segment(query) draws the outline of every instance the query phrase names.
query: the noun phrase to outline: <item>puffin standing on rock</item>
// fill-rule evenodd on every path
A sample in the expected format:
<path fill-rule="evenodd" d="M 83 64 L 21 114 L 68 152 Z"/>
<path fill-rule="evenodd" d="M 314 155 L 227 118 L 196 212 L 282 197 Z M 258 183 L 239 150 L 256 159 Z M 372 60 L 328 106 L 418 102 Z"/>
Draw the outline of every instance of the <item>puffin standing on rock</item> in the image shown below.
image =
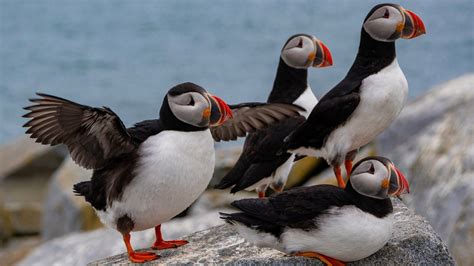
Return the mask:
<path fill-rule="evenodd" d="M 396 4 L 381 4 L 374 7 L 368 14 L 363 24 L 359 49 L 355 60 L 346 77 L 322 98 L 312 111 L 306 122 L 289 135 L 285 140 L 282 152 L 290 151 L 303 155 L 322 157 L 332 166 L 340 188 L 345 186 L 340 167 L 344 162 L 348 177 L 352 168 L 352 162 L 359 148 L 367 144 L 388 127 L 403 108 L 408 92 L 408 85 L 405 77 L 397 62 L 395 48 L 395 40 L 399 38 L 411 39 L 425 33 L 425 27 L 421 19 L 414 13 Z"/>
<path fill-rule="evenodd" d="M 293 154 L 287 153 L 277 155 L 285 137 L 305 121 L 311 111 L 317 103 L 317 99 L 313 93 L 307 81 L 308 67 L 326 67 L 332 65 L 332 56 L 326 45 L 315 37 L 305 34 L 297 34 L 289 38 L 282 49 L 278 68 L 272 90 L 267 101 L 269 103 L 290 103 L 304 108 L 298 117 L 290 117 L 247 136 L 242 153 L 235 165 L 215 188 L 224 189 L 233 186 L 230 193 L 235 193 L 244 189 L 251 190 L 256 189 L 260 198 L 265 197 L 265 193 L 269 185 L 274 191 L 281 192 L 284 187 L 295 158 Z"/>
<path fill-rule="evenodd" d="M 94 208 L 103 223 L 119 231 L 123 236 L 129 257 L 132 262 L 143 262 L 159 258 L 154 252 L 135 252 L 130 243 L 130 232 L 144 230 L 155 226 L 156 240 L 152 248 L 159 249 L 173 248 L 186 244 L 185 240 L 163 241 L 160 224 L 168 221 L 188 207 L 206 188 L 213 174 L 215 161 L 214 142 L 209 128 L 218 126 L 227 121 L 234 124 L 237 129 L 242 122 L 246 124 L 245 130 L 250 131 L 265 127 L 269 124 L 266 120 L 254 122 L 256 115 L 263 111 L 273 121 L 297 115 L 300 109 L 291 105 L 251 104 L 252 109 L 242 104 L 233 109 L 246 108 L 232 117 L 232 109 L 222 100 L 193 83 L 183 83 L 170 89 L 163 101 L 160 111 L 160 119 L 143 121 L 130 128 L 126 129 L 118 116 L 109 107 L 94 108 L 54 96 L 38 93 L 40 98 L 29 100 L 35 104 L 24 109 L 31 111 L 23 116 L 30 119 L 25 125 L 28 134 L 38 142 L 51 145 L 62 144 L 66 145 L 73 160 L 82 167 L 94 170 L 91 180 L 74 184 L 74 192 L 78 195 L 83 196 Z"/>
<path fill-rule="evenodd" d="M 356 164 L 345 188 L 329 185 L 322 185 L 294 188 L 284 192 L 272 195 L 266 199 L 246 199 L 235 201 L 231 204 L 242 212 L 230 214 L 221 213 L 221 217 L 236 228 L 239 233 L 250 242 L 258 246 L 274 248 L 283 252 L 294 255 L 317 258 L 329 265 L 342 265 L 346 262 L 359 260 L 369 256 L 383 247 L 391 237 L 393 226 L 393 207 L 389 196 L 397 196 L 409 191 L 408 183 L 404 176 L 394 165 L 390 160 L 382 157 L 368 157 L 363 159 Z"/>

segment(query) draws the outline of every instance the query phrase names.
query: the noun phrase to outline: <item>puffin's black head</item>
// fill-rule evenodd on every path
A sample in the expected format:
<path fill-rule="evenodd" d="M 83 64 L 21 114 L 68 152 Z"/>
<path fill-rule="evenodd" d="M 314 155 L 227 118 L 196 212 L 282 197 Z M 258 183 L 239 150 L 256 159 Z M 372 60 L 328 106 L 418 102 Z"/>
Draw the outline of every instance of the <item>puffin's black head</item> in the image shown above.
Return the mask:
<path fill-rule="evenodd" d="M 355 164 L 349 180 L 350 184 L 354 190 L 360 194 L 373 198 L 381 199 L 385 199 L 391 196 L 397 196 L 409 192 L 409 187 L 408 182 L 403 174 L 394 165 L 389 159 L 383 157 L 375 156 L 373 157 L 366 157 Z"/>
<path fill-rule="evenodd" d="M 395 4 L 386 3 L 377 5 L 370 11 L 364 21 L 363 26 L 364 30 L 374 39 L 378 41 L 389 42 L 395 41 L 396 39 L 401 38 L 410 39 L 426 33 L 426 30 L 423 21 L 415 13 Z"/>
<path fill-rule="evenodd" d="M 193 83 L 188 82 L 177 85 L 169 90 L 164 100 L 160 113 L 160 118 L 166 126 L 187 131 L 194 130 L 198 130 L 207 128 L 211 126 L 216 126 L 221 124 L 233 116 L 229 107 L 224 101 L 217 97 L 212 95 L 200 86 Z"/>
<path fill-rule="evenodd" d="M 324 67 L 333 65 L 332 56 L 329 50 L 326 45 L 315 37 L 310 35 L 304 34 L 297 34 L 290 37 L 282 48 L 281 55 L 282 60 L 289 66 L 294 68 L 301 69 L 306 69 L 311 66 L 316 67 Z"/>

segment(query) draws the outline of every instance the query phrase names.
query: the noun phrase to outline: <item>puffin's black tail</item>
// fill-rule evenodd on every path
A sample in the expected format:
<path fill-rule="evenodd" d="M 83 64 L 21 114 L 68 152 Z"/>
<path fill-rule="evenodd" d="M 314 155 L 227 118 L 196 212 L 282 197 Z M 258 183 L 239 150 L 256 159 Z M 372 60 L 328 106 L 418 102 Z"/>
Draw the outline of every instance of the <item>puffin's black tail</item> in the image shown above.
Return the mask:
<path fill-rule="evenodd" d="M 231 224 L 240 223 L 250 227 L 251 226 L 261 225 L 262 221 L 246 214 L 241 212 L 229 214 L 230 213 L 223 213 L 219 212 L 220 216 L 220 218 L 224 220 L 228 223 Z"/>
<path fill-rule="evenodd" d="M 85 196 L 89 195 L 91 187 L 91 181 L 85 181 L 75 184 L 73 187 L 73 191 L 76 195 L 77 196 L 82 196 L 87 197 Z"/>
<path fill-rule="evenodd" d="M 225 189 L 230 187 L 236 184 L 242 177 L 245 173 L 249 166 L 248 162 L 246 162 L 246 160 L 240 158 L 234 166 L 215 187 L 217 189 Z"/>
<path fill-rule="evenodd" d="M 251 229 L 272 234 L 276 236 L 276 237 L 280 236 L 283 231 L 283 227 L 273 223 L 264 221 L 257 218 L 249 215 L 245 213 L 239 212 L 241 213 L 234 213 L 230 214 L 224 213 L 218 213 L 222 216 L 219 217 L 224 220 L 228 223 L 232 225 L 240 224 L 245 226 Z"/>

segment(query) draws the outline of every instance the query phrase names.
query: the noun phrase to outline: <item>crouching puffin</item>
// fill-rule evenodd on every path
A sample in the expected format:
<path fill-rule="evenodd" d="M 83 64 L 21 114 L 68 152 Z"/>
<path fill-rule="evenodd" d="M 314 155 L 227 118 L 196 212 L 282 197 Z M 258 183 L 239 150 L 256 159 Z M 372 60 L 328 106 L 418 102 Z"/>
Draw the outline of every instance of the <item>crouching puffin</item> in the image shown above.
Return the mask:
<path fill-rule="evenodd" d="M 31 111 L 23 116 L 30 119 L 24 126 L 29 128 L 26 132 L 39 143 L 52 145 L 61 144 L 66 145 L 73 160 L 82 167 L 94 170 L 90 181 L 81 182 L 74 185 L 74 192 L 91 204 L 104 224 L 119 231 L 123 236 L 129 257 L 132 262 L 143 262 L 159 258 L 154 252 L 135 252 L 130 243 L 130 232 L 155 227 L 156 241 L 153 245 L 153 249 L 173 248 L 186 244 L 185 240 L 163 241 L 160 224 L 169 220 L 187 208 L 206 189 L 214 170 L 214 143 L 209 127 L 214 127 L 233 119 L 237 129 L 242 122 L 246 124 L 245 130 L 251 131 L 269 125 L 267 121 L 253 121 L 260 112 L 271 118 L 271 122 L 284 118 L 298 115 L 299 108 L 290 105 L 252 104 L 250 108 L 242 104 L 233 109 L 247 108 L 233 116 L 231 108 L 222 100 L 193 83 L 183 83 L 170 89 L 163 101 L 160 111 L 160 119 L 142 121 L 127 129 L 117 115 L 107 107 L 95 108 L 50 95 L 38 93 L 39 98 L 29 100 L 35 104 L 24 109 Z"/>
<path fill-rule="evenodd" d="M 317 258 L 330 265 L 342 265 L 346 262 L 359 260 L 369 256 L 383 247 L 391 237 L 393 224 L 393 208 L 389 196 L 396 196 L 409 191 L 408 183 L 404 176 L 394 165 L 390 160 L 382 157 L 368 157 L 363 159 L 356 164 L 345 188 L 328 185 L 320 185 L 308 187 L 300 187 L 270 196 L 266 199 L 245 199 L 232 202 L 232 206 L 238 208 L 241 212 L 230 214 L 221 213 L 221 217 L 236 228 L 239 233 L 250 242 L 258 246 L 275 248 L 288 254 Z"/>
<path fill-rule="evenodd" d="M 272 90 L 267 101 L 269 103 L 290 103 L 304 108 L 298 117 L 290 117 L 247 136 L 242 153 L 235 165 L 215 188 L 223 189 L 233 186 L 230 193 L 235 193 L 243 189 L 251 190 L 255 189 L 260 197 L 264 197 L 269 185 L 274 191 L 281 192 L 285 186 L 288 175 L 294 162 L 295 156 L 289 153 L 277 154 L 286 136 L 304 122 L 318 101 L 307 82 L 308 67 L 326 67 L 332 65 L 332 57 L 329 49 L 316 37 L 305 34 L 297 34 L 289 38 L 282 48 L 278 67 Z"/>
<path fill-rule="evenodd" d="M 340 166 L 345 163 L 346 172 L 349 177 L 352 167 L 352 162 L 358 149 L 371 141 L 391 124 L 401 110 L 407 97 L 408 85 L 405 77 L 397 62 L 395 48 L 395 40 L 399 38 L 411 39 L 425 33 L 425 27 L 421 19 L 414 13 L 396 4 L 381 4 L 374 7 L 368 14 L 364 21 L 361 33 L 360 45 L 355 61 L 344 79 L 325 95 L 321 99 L 312 111 L 306 122 L 304 123 L 287 137 L 282 151 L 290 151 L 304 155 L 322 157 L 333 167 L 339 186 L 343 188 L 345 184 L 342 176 Z"/>

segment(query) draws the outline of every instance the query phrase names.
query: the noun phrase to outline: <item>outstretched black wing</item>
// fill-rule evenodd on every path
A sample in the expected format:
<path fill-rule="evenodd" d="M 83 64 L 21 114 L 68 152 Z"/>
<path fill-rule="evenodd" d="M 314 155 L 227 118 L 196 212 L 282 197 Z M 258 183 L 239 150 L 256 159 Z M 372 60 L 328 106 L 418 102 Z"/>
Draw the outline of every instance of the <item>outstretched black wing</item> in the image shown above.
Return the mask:
<path fill-rule="evenodd" d="M 233 114 L 233 118 L 226 121 L 226 122 L 219 126 L 211 128 L 211 131 L 215 141 L 224 141 L 235 140 L 239 137 L 244 137 L 248 133 L 264 128 L 271 124 L 289 117 L 299 116 L 299 111 L 304 111 L 304 109 L 296 105 L 279 103 L 243 103 L 241 104 L 228 106 L 232 109 Z"/>
<path fill-rule="evenodd" d="M 65 144 L 68 148 L 72 158 L 76 163 L 88 169 L 99 169 L 104 166 L 107 161 L 122 154 L 128 153 L 136 149 L 136 145 L 132 140 L 119 117 L 110 109 L 106 107 L 96 108 L 80 104 L 54 96 L 41 93 L 36 94 L 41 97 L 29 100 L 35 104 L 24 108 L 24 109 L 30 111 L 22 117 L 31 119 L 23 126 L 29 128 L 26 132 L 39 143 L 52 145 Z"/>

